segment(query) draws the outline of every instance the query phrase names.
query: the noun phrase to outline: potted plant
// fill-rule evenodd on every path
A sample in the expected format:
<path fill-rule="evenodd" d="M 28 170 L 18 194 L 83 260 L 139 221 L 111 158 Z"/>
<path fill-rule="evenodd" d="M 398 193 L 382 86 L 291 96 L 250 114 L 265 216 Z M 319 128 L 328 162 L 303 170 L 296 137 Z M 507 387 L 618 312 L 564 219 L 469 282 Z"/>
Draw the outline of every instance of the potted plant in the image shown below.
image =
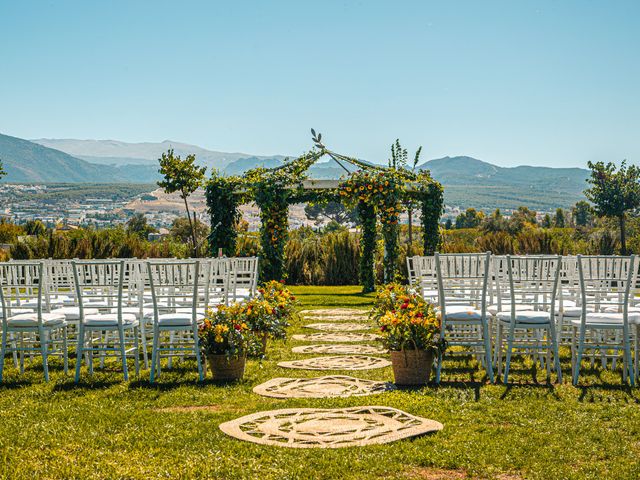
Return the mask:
<path fill-rule="evenodd" d="M 294 316 L 296 300 L 294 295 L 286 288 L 282 282 L 270 281 L 265 284 L 262 288 L 258 289 L 259 296 L 244 304 L 244 309 L 249 327 L 261 341 L 261 355 L 266 354 L 267 343 L 269 338 L 276 339 L 286 338 L 286 329 L 290 324 L 290 320 Z"/>
<path fill-rule="evenodd" d="M 404 287 L 395 285 L 380 294 L 380 301 L 376 301 L 377 317 L 383 344 L 389 349 L 394 373 L 395 383 L 399 385 L 419 385 L 426 384 L 429 380 L 435 355 L 444 348 L 444 343 L 440 336 L 440 321 L 432 305 L 427 303 L 422 297 Z"/>
<path fill-rule="evenodd" d="M 209 366 L 214 380 L 234 380 L 241 379 L 244 374 L 247 353 L 254 341 L 253 335 L 245 320 L 245 315 L 242 304 L 236 304 L 229 306 L 220 305 L 216 311 L 208 311 L 203 322 L 198 329 L 200 346 Z"/>

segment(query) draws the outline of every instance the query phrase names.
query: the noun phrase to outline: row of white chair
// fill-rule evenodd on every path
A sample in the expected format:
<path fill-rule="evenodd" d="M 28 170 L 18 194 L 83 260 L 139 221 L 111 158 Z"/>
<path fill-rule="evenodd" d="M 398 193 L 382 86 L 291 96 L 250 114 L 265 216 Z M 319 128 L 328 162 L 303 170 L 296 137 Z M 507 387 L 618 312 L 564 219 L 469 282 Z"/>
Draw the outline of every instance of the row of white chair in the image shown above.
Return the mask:
<path fill-rule="evenodd" d="M 0 356 L 0 382 L 2 378 L 5 356 L 12 353 L 15 366 L 24 372 L 24 356 L 42 355 L 45 380 L 49 379 L 47 356 L 58 355 L 63 356 L 65 374 L 68 367 L 67 344 L 76 340 L 76 382 L 79 378 L 83 356 L 92 374 L 94 355 L 98 355 L 102 366 L 107 355 L 114 354 L 121 358 L 125 380 L 128 379 L 127 356 L 133 357 L 137 375 L 141 353 L 146 368 L 148 364 L 148 346 L 151 341 L 151 381 L 159 372 L 161 357 L 168 357 L 170 368 L 173 356 L 189 354 L 196 357 L 200 377 L 204 378 L 198 345 L 197 326 L 209 308 L 250 298 L 256 294 L 258 271 L 258 258 L 253 257 L 179 260 L 155 259 L 150 261 L 117 259 L 109 260 L 37 261 L 0 263 L 0 299 L 2 303 L 2 340 Z"/>
<path fill-rule="evenodd" d="M 507 382 L 513 351 L 526 352 L 546 366 L 549 375 L 552 362 L 560 382 L 562 377 L 558 351 L 559 344 L 570 344 L 572 353 L 572 381 L 578 383 L 581 362 L 586 352 L 590 352 L 592 364 L 599 357 L 605 367 L 610 359 L 613 369 L 622 352 L 623 378 L 633 385 L 638 374 L 640 311 L 636 297 L 639 265 L 635 256 L 493 256 L 485 254 L 437 254 L 432 257 L 412 257 L 408 262 L 411 282 L 424 297 L 438 306 L 442 321 L 442 334 L 451 346 L 470 347 L 486 367 L 488 378 L 493 381 L 493 363 L 497 363 L 498 376 L 502 374 L 503 359 L 506 355 L 503 380 Z M 437 377 L 439 381 L 442 364 L 441 358 L 437 366 Z"/>

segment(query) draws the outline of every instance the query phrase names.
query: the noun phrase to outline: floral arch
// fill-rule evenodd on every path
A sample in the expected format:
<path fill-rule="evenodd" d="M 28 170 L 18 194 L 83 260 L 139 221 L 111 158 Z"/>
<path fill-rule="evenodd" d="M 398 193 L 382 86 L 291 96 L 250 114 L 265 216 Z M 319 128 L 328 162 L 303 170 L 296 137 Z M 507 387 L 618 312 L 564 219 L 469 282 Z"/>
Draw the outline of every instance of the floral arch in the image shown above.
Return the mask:
<path fill-rule="evenodd" d="M 285 276 L 284 268 L 285 246 L 288 236 L 288 209 L 290 204 L 323 201 L 341 201 L 350 206 L 356 207 L 362 231 L 360 241 L 361 247 L 360 280 L 364 293 L 375 289 L 374 261 L 377 233 L 377 221 L 379 217 L 385 246 L 384 259 L 385 282 L 395 279 L 399 253 L 399 215 L 409 204 L 420 211 L 422 227 L 422 242 L 425 255 L 433 254 L 439 242 L 439 219 L 443 210 L 443 190 L 440 184 L 432 179 L 428 171 L 414 172 L 402 167 L 387 167 L 369 164 L 329 150 L 322 142 L 322 135 L 311 129 L 315 148 L 301 156 L 275 168 L 255 168 L 240 176 L 223 176 L 215 171 L 206 186 L 206 198 L 211 221 L 209 240 L 210 251 L 214 256 L 220 248 L 229 257 L 235 252 L 237 234 L 236 225 L 241 216 L 239 206 L 252 201 L 260 207 L 262 260 L 261 279 L 266 280 L 282 280 Z M 345 178 L 340 180 L 309 180 L 306 171 L 323 156 L 328 156 L 345 170 Z"/>

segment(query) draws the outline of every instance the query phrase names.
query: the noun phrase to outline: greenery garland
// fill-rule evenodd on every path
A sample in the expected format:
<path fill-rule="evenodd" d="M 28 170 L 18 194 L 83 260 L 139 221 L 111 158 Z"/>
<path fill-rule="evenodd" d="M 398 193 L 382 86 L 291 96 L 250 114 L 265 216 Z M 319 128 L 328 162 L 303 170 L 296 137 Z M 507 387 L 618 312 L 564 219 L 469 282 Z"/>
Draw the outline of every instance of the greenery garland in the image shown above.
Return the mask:
<path fill-rule="evenodd" d="M 385 282 L 393 281 L 397 272 L 399 253 L 399 233 L 398 218 L 401 211 L 401 202 L 405 193 L 404 182 L 400 171 L 395 169 L 377 169 L 373 171 L 358 170 L 352 173 L 350 177 L 340 185 L 340 195 L 351 203 L 357 202 L 358 207 L 362 202 L 371 206 L 373 219 L 372 230 L 375 234 L 375 217 L 377 212 L 380 217 L 385 247 L 383 263 L 384 267 L 384 278 Z M 362 247 L 362 253 L 364 256 L 364 244 L 371 240 L 363 234 L 361 239 Z M 366 279 L 370 274 L 366 271 L 361 271 L 361 277 Z M 368 269 L 368 262 L 362 262 L 363 268 Z M 369 287 L 363 283 L 365 290 Z"/>
<path fill-rule="evenodd" d="M 364 201 L 359 201 L 357 205 L 357 210 L 360 224 L 362 229 L 360 242 L 361 246 L 360 268 L 359 277 L 364 293 L 374 292 L 375 288 L 375 275 L 374 264 L 376 245 L 376 238 L 377 234 L 376 227 L 376 216 L 375 207 L 371 204 Z"/>
<path fill-rule="evenodd" d="M 444 211 L 444 202 L 443 189 L 440 183 L 433 181 L 430 177 L 427 179 L 423 179 L 417 192 L 417 199 L 420 203 L 423 243 L 423 254 L 427 256 L 434 254 L 438 248 L 440 241 L 440 234 L 439 221 L 441 216 Z"/>
<path fill-rule="evenodd" d="M 239 209 L 240 197 L 236 191 L 243 181 L 238 177 L 223 177 L 215 170 L 205 188 L 206 201 L 210 218 L 211 229 L 208 238 L 210 255 L 214 257 L 218 255 L 218 250 L 222 249 L 223 254 L 230 257 L 235 255 L 237 240 L 237 224 L 241 217 L 241 213 Z"/>
<path fill-rule="evenodd" d="M 341 199 L 356 207 L 362 229 L 361 240 L 360 281 L 366 293 L 375 290 L 375 276 L 374 263 L 377 234 L 376 216 L 380 217 L 385 248 L 384 263 L 384 282 L 392 282 L 397 274 L 399 253 L 399 216 L 406 201 L 410 199 L 420 203 L 423 232 L 424 255 L 434 254 L 439 244 L 439 219 L 443 211 L 443 193 L 441 185 L 433 180 L 428 172 L 416 172 L 392 165 L 388 167 L 374 166 L 327 150 L 322 143 L 320 135 L 311 130 L 316 149 L 273 169 L 259 168 L 250 170 L 241 177 L 222 177 L 216 171 L 206 187 L 207 199 L 212 227 L 209 239 L 211 255 L 216 255 L 219 247 L 228 255 L 235 254 L 236 236 L 236 224 L 240 216 L 238 206 L 252 200 L 260 207 L 261 228 L 260 233 L 262 251 L 261 266 L 261 279 L 265 281 L 285 279 L 285 247 L 288 237 L 288 207 L 290 203 L 336 200 Z M 328 155 L 341 165 L 345 162 L 361 168 L 350 174 L 349 178 L 340 184 L 337 191 L 305 190 L 302 183 L 306 177 L 306 170 L 323 155 Z"/>
<path fill-rule="evenodd" d="M 258 168 L 247 171 L 243 178 L 243 185 L 246 199 L 254 199 L 260 210 L 261 225 L 260 234 L 262 251 L 261 266 L 261 281 L 284 280 L 285 248 L 288 238 L 288 206 L 302 196 L 304 192 L 302 181 L 307 178 L 306 170 L 322 155 L 321 151 L 314 150 L 292 161 L 287 160 L 282 166 L 272 169 Z"/>
<path fill-rule="evenodd" d="M 286 190 L 276 186 L 270 186 L 263 184 L 261 189 L 257 191 L 255 200 L 260 209 L 260 217 L 261 221 L 260 234 L 263 258 L 261 275 L 262 281 L 285 280 L 284 266 L 285 260 L 285 248 L 288 238 L 288 199 Z"/>

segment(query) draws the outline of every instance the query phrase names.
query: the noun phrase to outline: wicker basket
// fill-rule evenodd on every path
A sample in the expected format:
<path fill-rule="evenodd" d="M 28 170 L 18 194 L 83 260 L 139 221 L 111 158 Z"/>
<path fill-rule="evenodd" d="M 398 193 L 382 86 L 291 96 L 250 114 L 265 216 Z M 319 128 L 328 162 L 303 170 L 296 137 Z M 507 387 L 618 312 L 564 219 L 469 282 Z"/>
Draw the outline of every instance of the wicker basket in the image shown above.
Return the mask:
<path fill-rule="evenodd" d="M 268 342 L 268 338 L 269 338 L 267 333 L 262 333 L 260 338 L 261 342 L 260 352 L 263 356 L 264 355 L 266 354 Z"/>
<path fill-rule="evenodd" d="M 434 356 L 432 351 L 420 350 L 403 350 L 401 351 L 392 351 L 390 352 L 395 381 L 396 385 L 423 385 L 428 383 L 433 365 Z"/>
<path fill-rule="evenodd" d="M 213 380 L 238 380 L 243 378 L 246 360 L 246 355 L 228 358 L 225 354 L 207 354 L 207 362 L 212 374 Z"/>

